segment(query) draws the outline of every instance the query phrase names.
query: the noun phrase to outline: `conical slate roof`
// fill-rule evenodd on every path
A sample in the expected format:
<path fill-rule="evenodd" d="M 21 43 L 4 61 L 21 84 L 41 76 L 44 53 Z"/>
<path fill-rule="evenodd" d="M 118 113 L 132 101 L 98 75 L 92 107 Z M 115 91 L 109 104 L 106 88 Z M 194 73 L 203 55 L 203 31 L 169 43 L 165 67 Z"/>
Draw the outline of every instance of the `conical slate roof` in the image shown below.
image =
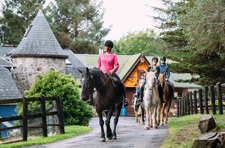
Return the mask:
<path fill-rule="evenodd" d="M 45 57 L 58 58 L 62 58 L 66 59 L 68 56 L 63 51 L 61 47 L 53 33 L 42 11 L 40 9 L 39 12 L 30 26 L 27 30 L 23 38 L 18 46 L 16 50 L 14 50 L 12 54 L 12 58 L 15 57 Z"/>

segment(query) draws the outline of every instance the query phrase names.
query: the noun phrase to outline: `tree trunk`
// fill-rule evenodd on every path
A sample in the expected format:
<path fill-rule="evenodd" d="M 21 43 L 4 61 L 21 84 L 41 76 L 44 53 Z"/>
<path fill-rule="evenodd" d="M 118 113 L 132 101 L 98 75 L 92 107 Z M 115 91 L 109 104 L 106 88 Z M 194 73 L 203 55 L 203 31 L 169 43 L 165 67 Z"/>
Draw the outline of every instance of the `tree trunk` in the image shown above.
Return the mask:
<path fill-rule="evenodd" d="M 214 118 L 210 115 L 207 115 L 203 116 L 200 118 L 198 126 L 202 134 L 205 133 L 206 133 L 215 128 L 216 126 L 216 124 Z"/>
<path fill-rule="evenodd" d="M 212 133 L 208 133 L 197 138 L 194 143 L 192 147 L 193 148 L 203 148 L 201 147 L 208 148 L 224 148 L 225 146 L 225 132 L 222 132 L 218 133 L 214 132 Z"/>

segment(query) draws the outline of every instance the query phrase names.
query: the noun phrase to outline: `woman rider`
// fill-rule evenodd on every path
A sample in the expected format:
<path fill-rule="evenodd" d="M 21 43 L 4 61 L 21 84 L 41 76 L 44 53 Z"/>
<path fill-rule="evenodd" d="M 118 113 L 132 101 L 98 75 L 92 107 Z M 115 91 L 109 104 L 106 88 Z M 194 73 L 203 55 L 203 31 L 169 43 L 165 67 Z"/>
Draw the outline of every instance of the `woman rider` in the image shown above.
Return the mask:
<path fill-rule="evenodd" d="M 118 86 L 118 82 L 120 84 L 118 89 L 121 94 L 123 97 L 123 101 L 124 107 L 128 106 L 128 101 L 126 97 L 125 91 L 120 91 L 124 89 L 125 87 L 123 83 L 122 83 L 120 79 L 116 73 L 119 67 L 118 58 L 117 60 L 117 55 L 111 52 L 111 51 L 113 47 L 113 42 L 109 40 L 107 40 L 104 45 L 104 51 L 105 53 L 100 54 L 100 55 L 98 59 L 98 63 L 97 68 L 100 68 L 103 73 L 107 73 L 112 75 L 115 80 L 116 78 L 117 83 L 116 83 Z"/>

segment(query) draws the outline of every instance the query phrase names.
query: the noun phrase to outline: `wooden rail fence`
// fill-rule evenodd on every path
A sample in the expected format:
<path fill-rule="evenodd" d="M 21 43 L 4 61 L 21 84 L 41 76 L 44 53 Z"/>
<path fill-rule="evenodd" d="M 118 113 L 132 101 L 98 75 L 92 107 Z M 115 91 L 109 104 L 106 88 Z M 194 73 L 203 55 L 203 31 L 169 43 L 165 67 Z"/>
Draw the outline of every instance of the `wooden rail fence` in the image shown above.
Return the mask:
<path fill-rule="evenodd" d="M 223 104 L 223 100 L 225 100 L 225 97 L 223 96 L 222 95 L 221 90 L 224 86 L 225 88 L 225 84 L 218 83 L 214 86 L 213 85 L 209 86 L 205 86 L 204 89 L 205 90 L 199 89 L 192 92 L 187 92 L 181 99 L 177 99 L 176 103 L 177 107 L 177 117 L 180 117 L 185 115 L 196 114 L 200 111 L 201 114 L 204 114 L 205 111 L 208 115 L 210 110 L 215 116 L 216 112 L 216 107 L 218 107 L 218 111 L 221 116 L 223 113 Z M 216 96 L 214 91 L 216 88 L 216 92 L 217 96 Z M 216 100 L 218 101 L 218 105 L 216 105 Z M 211 102 L 211 105 L 209 105 L 209 102 Z M 208 96 L 208 94 L 209 92 L 210 96 Z"/>
<path fill-rule="evenodd" d="M 24 97 L 21 99 L 14 99 L 0 100 L 0 105 L 3 104 L 14 103 L 18 103 L 22 102 L 23 104 L 23 115 L 17 116 L 12 117 L 0 118 L 0 123 L 8 121 L 18 120 L 22 120 L 22 124 L 23 125 L 6 128 L 1 129 L 1 125 L 0 128 L 0 141 L 1 139 L 1 132 L 6 131 L 8 131 L 14 129 L 22 128 L 22 133 L 23 137 L 22 140 L 18 140 L 21 141 L 27 141 L 28 133 L 28 129 L 31 128 L 42 128 L 44 137 L 47 137 L 47 126 L 59 126 L 60 133 L 64 134 L 65 133 L 64 126 L 63 108 L 63 104 L 62 100 L 59 96 L 55 95 L 54 97 L 45 97 L 42 95 L 39 96 L 41 97 L 33 98 L 28 98 Z M 41 107 L 41 113 L 32 114 L 28 115 L 28 102 L 30 102 L 31 101 L 40 101 Z M 46 112 L 45 101 L 48 100 L 55 100 L 56 102 L 57 111 L 50 112 Z M 41 126 L 28 126 L 28 119 L 35 118 L 39 118 L 41 117 L 42 118 L 42 122 Z M 46 116 L 50 116 L 48 115 L 57 115 L 58 117 L 59 124 L 47 124 L 46 117 Z M 13 142 L 17 142 L 19 141 L 15 141 Z"/>

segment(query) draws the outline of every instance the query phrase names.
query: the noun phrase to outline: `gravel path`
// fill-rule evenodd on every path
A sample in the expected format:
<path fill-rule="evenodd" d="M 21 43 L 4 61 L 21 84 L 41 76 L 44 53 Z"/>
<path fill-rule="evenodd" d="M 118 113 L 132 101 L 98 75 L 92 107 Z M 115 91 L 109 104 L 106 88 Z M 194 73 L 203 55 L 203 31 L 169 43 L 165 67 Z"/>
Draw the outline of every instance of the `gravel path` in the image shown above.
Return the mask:
<path fill-rule="evenodd" d="M 164 139 L 169 133 L 168 127 L 166 126 L 161 126 L 157 129 L 144 130 L 144 125 L 135 122 L 135 118 L 133 117 L 120 117 L 119 120 L 117 127 L 117 140 L 108 140 L 107 138 L 106 142 L 99 142 L 100 132 L 100 127 L 98 123 L 98 118 L 93 118 L 90 123 L 89 127 L 93 128 L 94 129 L 90 132 L 63 140 L 58 141 L 53 143 L 35 146 L 29 146 L 29 148 L 155 148 L 159 147 L 161 143 Z M 112 124 L 114 117 L 112 117 L 111 122 L 111 127 L 113 127 Z"/>

